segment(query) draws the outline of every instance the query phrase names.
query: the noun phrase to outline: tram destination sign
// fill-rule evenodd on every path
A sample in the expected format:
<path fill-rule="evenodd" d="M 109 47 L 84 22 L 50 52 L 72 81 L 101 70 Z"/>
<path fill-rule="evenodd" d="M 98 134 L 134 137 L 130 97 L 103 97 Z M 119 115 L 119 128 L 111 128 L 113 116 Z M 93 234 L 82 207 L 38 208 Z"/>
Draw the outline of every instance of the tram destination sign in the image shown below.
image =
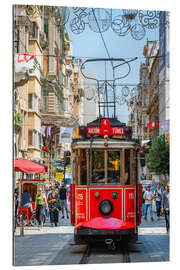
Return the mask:
<path fill-rule="evenodd" d="M 88 135 L 123 135 L 124 133 L 124 128 L 122 126 L 118 127 L 111 127 L 110 122 L 108 119 L 102 119 L 101 122 L 100 126 L 89 126 L 88 129 Z"/>

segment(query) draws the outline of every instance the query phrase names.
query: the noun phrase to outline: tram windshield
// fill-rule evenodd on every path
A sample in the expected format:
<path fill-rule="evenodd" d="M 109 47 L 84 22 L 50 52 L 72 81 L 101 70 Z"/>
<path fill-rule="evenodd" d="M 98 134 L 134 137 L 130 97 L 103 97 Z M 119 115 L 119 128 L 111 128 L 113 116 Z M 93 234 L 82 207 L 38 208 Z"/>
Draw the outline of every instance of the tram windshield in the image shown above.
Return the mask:
<path fill-rule="evenodd" d="M 120 151 L 108 151 L 108 156 L 107 173 L 108 183 L 120 183 Z"/>
<path fill-rule="evenodd" d="M 104 159 L 104 151 L 93 151 L 92 154 L 92 183 L 105 183 L 104 164 L 105 166 Z"/>
<path fill-rule="evenodd" d="M 111 184 L 130 185 L 134 184 L 135 174 L 136 169 L 134 164 L 133 166 L 133 155 L 131 149 L 121 149 L 115 150 L 94 149 L 93 148 L 91 152 L 89 149 L 79 149 L 76 157 L 76 161 L 74 165 L 75 173 L 75 179 L 77 179 L 78 185 L 105 184 Z"/>

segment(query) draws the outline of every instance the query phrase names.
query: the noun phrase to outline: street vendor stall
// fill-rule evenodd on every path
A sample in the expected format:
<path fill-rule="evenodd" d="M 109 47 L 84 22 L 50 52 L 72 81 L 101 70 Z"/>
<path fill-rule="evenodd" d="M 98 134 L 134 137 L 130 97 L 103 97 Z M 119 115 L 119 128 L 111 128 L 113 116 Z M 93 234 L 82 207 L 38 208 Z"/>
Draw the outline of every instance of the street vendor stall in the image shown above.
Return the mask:
<path fill-rule="evenodd" d="M 14 171 L 17 172 L 22 172 L 24 176 L 25 173 L 27 177 L 22 177 L 22 178 L 17 180 L 17 181 L 19 185 L 19 202 L 21 199 L 21 194 L 22 194 L 24 190 L 26 190 L 30 193 L 32 200 L 32 206 L 34 211 L 35 197 L 36 199 L 37 190 L 39 185 L 43 185 L 45 181 L 45 179 L 40 179 L 40 173 L 48 172 L 47 171 L 47 166 L 46 166 L 30 160 L 22 158 L 18 158 L 14 160 Z"/>

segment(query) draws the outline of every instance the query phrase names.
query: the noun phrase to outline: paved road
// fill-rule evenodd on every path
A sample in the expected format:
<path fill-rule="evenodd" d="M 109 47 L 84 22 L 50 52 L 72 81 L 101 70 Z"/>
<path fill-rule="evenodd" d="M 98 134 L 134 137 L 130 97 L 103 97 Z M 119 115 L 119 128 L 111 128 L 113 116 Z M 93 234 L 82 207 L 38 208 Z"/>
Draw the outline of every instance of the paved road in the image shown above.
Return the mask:
<path fill-rule="evenodd" d="M 70 224 L 69 220 L 64 220 L 60 219 L 59 227 L 51 227 L 48 223 L 41 229 L 36 228 L 30 229 L 25 229 L 25 237 L 19 237 L 20 233 L 18 227 L 16 232 L 14 245 L 15 249 L 14 256 L 16 266 L 41 265 L 56 265 L 77 264 L 79 263 L 86 248 L 86 245 L 75 246 L 71 244 L 73 240 L 73 228 Z M 129 256 L 131 262 L 146 262 L 169 261 L 169 237 L 166 233 L 165 226 L 164 217 L 160 217 L 162 218 L 153 222 L 149 221 L 143 222 L 139 228 L 139 244 L 129 246 Z M 121 261 L 120 251 L 111 252 L 103 246 L 93 248 L 88 263 L 117 263 Z"/>

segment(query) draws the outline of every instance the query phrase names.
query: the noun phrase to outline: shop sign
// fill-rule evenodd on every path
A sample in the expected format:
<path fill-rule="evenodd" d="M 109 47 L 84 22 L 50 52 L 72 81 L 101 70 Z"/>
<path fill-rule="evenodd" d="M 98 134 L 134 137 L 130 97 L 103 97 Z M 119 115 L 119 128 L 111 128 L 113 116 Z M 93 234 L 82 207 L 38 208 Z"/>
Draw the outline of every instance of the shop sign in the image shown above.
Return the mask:
<path fill-rule="evenodd" d="M 63 180 L 64 176 L 63 172 L 56 172 L 56 180 L 61 181 Z"/>
<path fill-rule="evenodd" d="M 67 171 L 70 175 L 72 172 L 72 168 L 70 167 L 71 168 L 67 168 Z"/>

